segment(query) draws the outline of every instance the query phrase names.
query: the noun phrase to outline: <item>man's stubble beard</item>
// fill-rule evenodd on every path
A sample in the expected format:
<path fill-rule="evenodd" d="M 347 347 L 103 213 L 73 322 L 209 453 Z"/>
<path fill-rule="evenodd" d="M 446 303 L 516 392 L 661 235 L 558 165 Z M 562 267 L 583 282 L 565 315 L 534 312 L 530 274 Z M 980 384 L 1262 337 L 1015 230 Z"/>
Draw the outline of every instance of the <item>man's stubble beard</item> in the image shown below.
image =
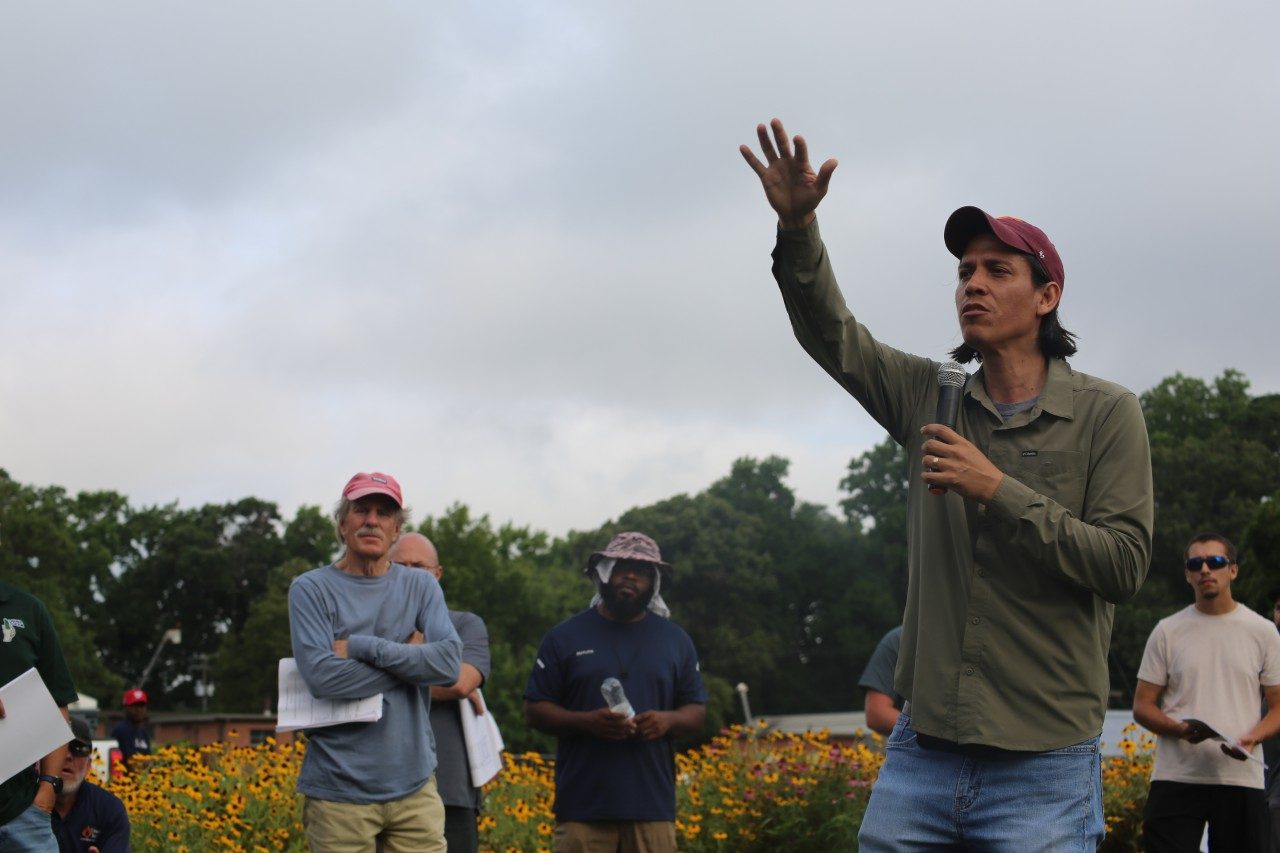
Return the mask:
<path fill-rule="evenodd" d="M 630 599 L 621 599 L 617 594 L 616 588 L 609 584 L 598 583 L 601 598 L 609 612 L 615 617 L 623 621 L 630 621 L 644 612 L 653 598 L 654 590 L 652 585 L 647 593 Z"/>

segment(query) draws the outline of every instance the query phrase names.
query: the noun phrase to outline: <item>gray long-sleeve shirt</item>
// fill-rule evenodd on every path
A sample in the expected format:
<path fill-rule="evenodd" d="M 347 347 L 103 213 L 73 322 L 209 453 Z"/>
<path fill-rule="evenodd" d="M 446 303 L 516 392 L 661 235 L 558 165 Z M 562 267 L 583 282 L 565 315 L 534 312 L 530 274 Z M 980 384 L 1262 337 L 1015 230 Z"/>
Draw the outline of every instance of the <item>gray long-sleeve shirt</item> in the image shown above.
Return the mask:
<path fill-rule="evenodd" d="M 321 799 L 358 803 L 396 801 L 422 788 L 436 768 L 436 754 L 428 723 L 429 697 L 421 687 L 457 681 L 462 645 L 449 619 L 444 597 L 435 578 L 429 573 L 393 564 L 385 575 L 374 577 L 349 576 L 331 564 L 296 577 L 288 595 L 293 652 L 302 678 L 316 698 L 359 699 L 383 693 L 383 717 L 375 723 L 355 723 L 308 730 L 308 745 L 297 788 L 300 793 Z M 333 653 L 334 639 L 347 638 L 347 659 Z M 406 643 L 415 630 L 423 634 L 425 643 Z"/>
<path fill-rule="evenodd" d="M 1034 406 L 1005 420 L 987 394 L 981 369 L 966 382 L 956 429 L 1006 475 L 986 506 L 952 491 L 941 497 L 930 496 L 922 479 L 921 426 L 935 421 L 938 363 L 894 349 L 876 340 L 851 314 L 840 291 L 815 221 L 806 228 L 778 232 L 773 268 L 798 341 L 908 452 L 908 592 L 895 686 L 911 703 L 912 725 L 918 732 L 956 742 L 1034 752 L 1062 748 L 1101 732 L 1108 685 L 1106 660 L 1115 604 L 1134 596 L 1145 578 L 1150 555 L 1154 507 L 1149 446 L 1139 401 L 1126 389 L 1075 371 L 1062 359 L 1049 359 L 1045 386 Z"/>

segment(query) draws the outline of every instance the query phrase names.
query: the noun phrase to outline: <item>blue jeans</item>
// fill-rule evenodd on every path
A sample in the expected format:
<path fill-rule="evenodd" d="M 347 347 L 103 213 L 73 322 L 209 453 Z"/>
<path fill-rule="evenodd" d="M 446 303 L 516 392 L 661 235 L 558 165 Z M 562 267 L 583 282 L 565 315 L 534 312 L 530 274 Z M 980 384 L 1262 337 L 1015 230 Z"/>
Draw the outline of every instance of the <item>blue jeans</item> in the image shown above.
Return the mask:
<path fill-rule="evenodd" d="M 1036 851 L 1094 851 L 1104 835 L 1099 737 L 1065 748 L 1039 753 L 1014 753 L 995 750 L 927 748 L 921 744 L 907 714 L 901 715 L 886 744 L 886 759 L 874 787 L 859 834 L 860 851 L 957 850 L 1006 851 L 1013 853 Z"/>
<path fill-rule="evenodd" d="M 4 825 L 0 825 L 0 853 L 58 853 L 58 845 L 52 831 L 51 816 L 32 804 L 27 809 Z"/>

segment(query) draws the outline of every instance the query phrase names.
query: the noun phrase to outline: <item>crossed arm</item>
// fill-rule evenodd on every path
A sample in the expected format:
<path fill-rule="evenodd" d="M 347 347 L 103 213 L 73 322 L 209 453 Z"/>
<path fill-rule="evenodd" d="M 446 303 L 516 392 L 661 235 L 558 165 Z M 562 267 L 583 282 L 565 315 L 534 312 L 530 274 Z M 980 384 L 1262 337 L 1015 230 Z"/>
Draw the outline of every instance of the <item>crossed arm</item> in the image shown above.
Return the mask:
<path fill-rule="evenodd" d="M 453 683 L 458 680 L 462 644 L 448 619 L 441 599 L 437 608 L 429 608 L 430 624 L 425 625 L 428 635 L 440 638 L 429 642 L 421 631 L 415 630 L 400 642 L 364 635 L 334 639 L 332 625 L 321 602 L 310 591 L 295 585 L 289 593 L 290 622 L 294 655 L 304 681 L 316 698 L 361 699 L 406 683 L 419 687 Z"/>

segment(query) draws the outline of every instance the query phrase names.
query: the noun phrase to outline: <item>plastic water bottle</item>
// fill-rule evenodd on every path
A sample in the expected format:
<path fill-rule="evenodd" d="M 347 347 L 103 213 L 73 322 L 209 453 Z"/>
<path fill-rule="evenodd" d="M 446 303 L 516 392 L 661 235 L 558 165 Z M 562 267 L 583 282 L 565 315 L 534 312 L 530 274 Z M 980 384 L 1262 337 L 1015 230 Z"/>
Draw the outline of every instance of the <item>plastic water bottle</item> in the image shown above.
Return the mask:
<path fill-rule="evenodd" d="M 606 702 L 612 711 L 623 715 L 628 719 L 635 716 L 634 709 L 626 697 L 624 689 L 617 678 L 609 677 L 601 683 L 601 692 Z"/>

